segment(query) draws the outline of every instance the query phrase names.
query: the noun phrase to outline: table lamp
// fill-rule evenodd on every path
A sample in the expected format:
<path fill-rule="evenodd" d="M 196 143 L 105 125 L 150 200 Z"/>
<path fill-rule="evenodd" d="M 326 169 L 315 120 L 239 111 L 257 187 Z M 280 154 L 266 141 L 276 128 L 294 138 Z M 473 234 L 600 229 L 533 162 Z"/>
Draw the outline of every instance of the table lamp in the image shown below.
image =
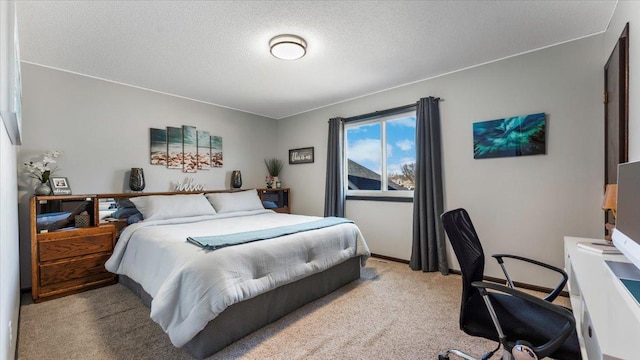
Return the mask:
<path fill-rule="evenodd" d="M 605 212 L 605 216 L 609 210 L 612 212 L 613 217 L 615 222 L 616 215 L 617 199 L 617 184 L 607 184 L 605 190 L 604 198 L 602 204 L 602 208 Z M 607 233 L 604 240 L 611 241 L 611 236 L 613 229 L 615 225 L 610 223 L 606 220 L 605 226 Z"/>
<path fill-rule="evenodd" d="M 606 187 L 604 197 L 602 204 L 602 208 L 605 212 L 609 210 L 612 212 L 614 219 L 616 218 L 617 191 L 617 184 L 607 184 Z"/>

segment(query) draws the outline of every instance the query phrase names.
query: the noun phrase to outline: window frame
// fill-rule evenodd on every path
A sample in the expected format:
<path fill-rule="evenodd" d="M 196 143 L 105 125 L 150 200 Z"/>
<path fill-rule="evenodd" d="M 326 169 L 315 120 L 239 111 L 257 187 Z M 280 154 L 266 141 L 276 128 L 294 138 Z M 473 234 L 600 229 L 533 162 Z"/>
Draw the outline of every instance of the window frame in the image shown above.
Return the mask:
<path fill-rule="evenodd" d="M 343 183 L 345 187 L 346 200 L 363 200 L 384 201 L 411 202 L 413 198 L 414 190 L 388 190 L 387 157 L 387 123 L 411 115 L 417 118 L 417 109 L 415 104 L 414 104 L 355 117 L 352 120 L 346 119 L 344 123 L 343 133 L 345 149 L 343 152 Z M 348 139 L 347 132 L 349 128 L 380 123 L 380 130 L 381 174 L 381 190 L 350 190 L 348 187 L 349 166 L 348 161 Z"/>

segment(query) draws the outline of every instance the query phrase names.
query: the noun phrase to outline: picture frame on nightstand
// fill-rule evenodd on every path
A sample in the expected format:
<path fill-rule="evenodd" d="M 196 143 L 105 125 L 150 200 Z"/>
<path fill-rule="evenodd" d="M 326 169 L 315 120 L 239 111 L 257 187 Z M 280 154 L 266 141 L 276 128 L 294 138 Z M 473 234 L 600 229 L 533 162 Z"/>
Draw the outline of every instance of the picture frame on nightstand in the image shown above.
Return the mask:
<path fill-rule="evenodd" d="M 52 191 L 53 195 L 71 195 L 72 193 L 69 183 L 68 179 L 65 177 L 50 177 L 49 181 Z"/>

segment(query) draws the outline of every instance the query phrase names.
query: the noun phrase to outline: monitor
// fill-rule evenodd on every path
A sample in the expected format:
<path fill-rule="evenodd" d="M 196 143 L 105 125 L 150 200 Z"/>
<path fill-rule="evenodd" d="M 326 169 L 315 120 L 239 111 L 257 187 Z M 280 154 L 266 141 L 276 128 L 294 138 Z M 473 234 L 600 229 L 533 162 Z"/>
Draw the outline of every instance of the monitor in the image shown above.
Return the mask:
<path fill-rule="evenodd" d="M 640 161 L 618 164 L 618 182 L 616 227 L 613 232 L 612 237 L 613 243 L 636 267 L 640 269 Z"/>

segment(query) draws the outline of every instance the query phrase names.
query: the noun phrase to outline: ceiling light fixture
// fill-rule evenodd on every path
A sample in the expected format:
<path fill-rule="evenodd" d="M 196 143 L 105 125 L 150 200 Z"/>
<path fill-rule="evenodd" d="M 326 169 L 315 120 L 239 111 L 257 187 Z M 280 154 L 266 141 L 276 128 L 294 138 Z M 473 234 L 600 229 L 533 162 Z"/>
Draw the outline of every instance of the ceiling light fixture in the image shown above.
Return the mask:
<path fill-rule="evenodd" d="M 294 60 L 302 58 L 306 53 L 306 47 L 307 45 L 305 40 L 299 36 L 286 34 L 287 35 L 279 35 L 271 39 L 269 43 L 270 47 L 270 51 L 273 56 L 279 59 L 286 60 Z"/>

